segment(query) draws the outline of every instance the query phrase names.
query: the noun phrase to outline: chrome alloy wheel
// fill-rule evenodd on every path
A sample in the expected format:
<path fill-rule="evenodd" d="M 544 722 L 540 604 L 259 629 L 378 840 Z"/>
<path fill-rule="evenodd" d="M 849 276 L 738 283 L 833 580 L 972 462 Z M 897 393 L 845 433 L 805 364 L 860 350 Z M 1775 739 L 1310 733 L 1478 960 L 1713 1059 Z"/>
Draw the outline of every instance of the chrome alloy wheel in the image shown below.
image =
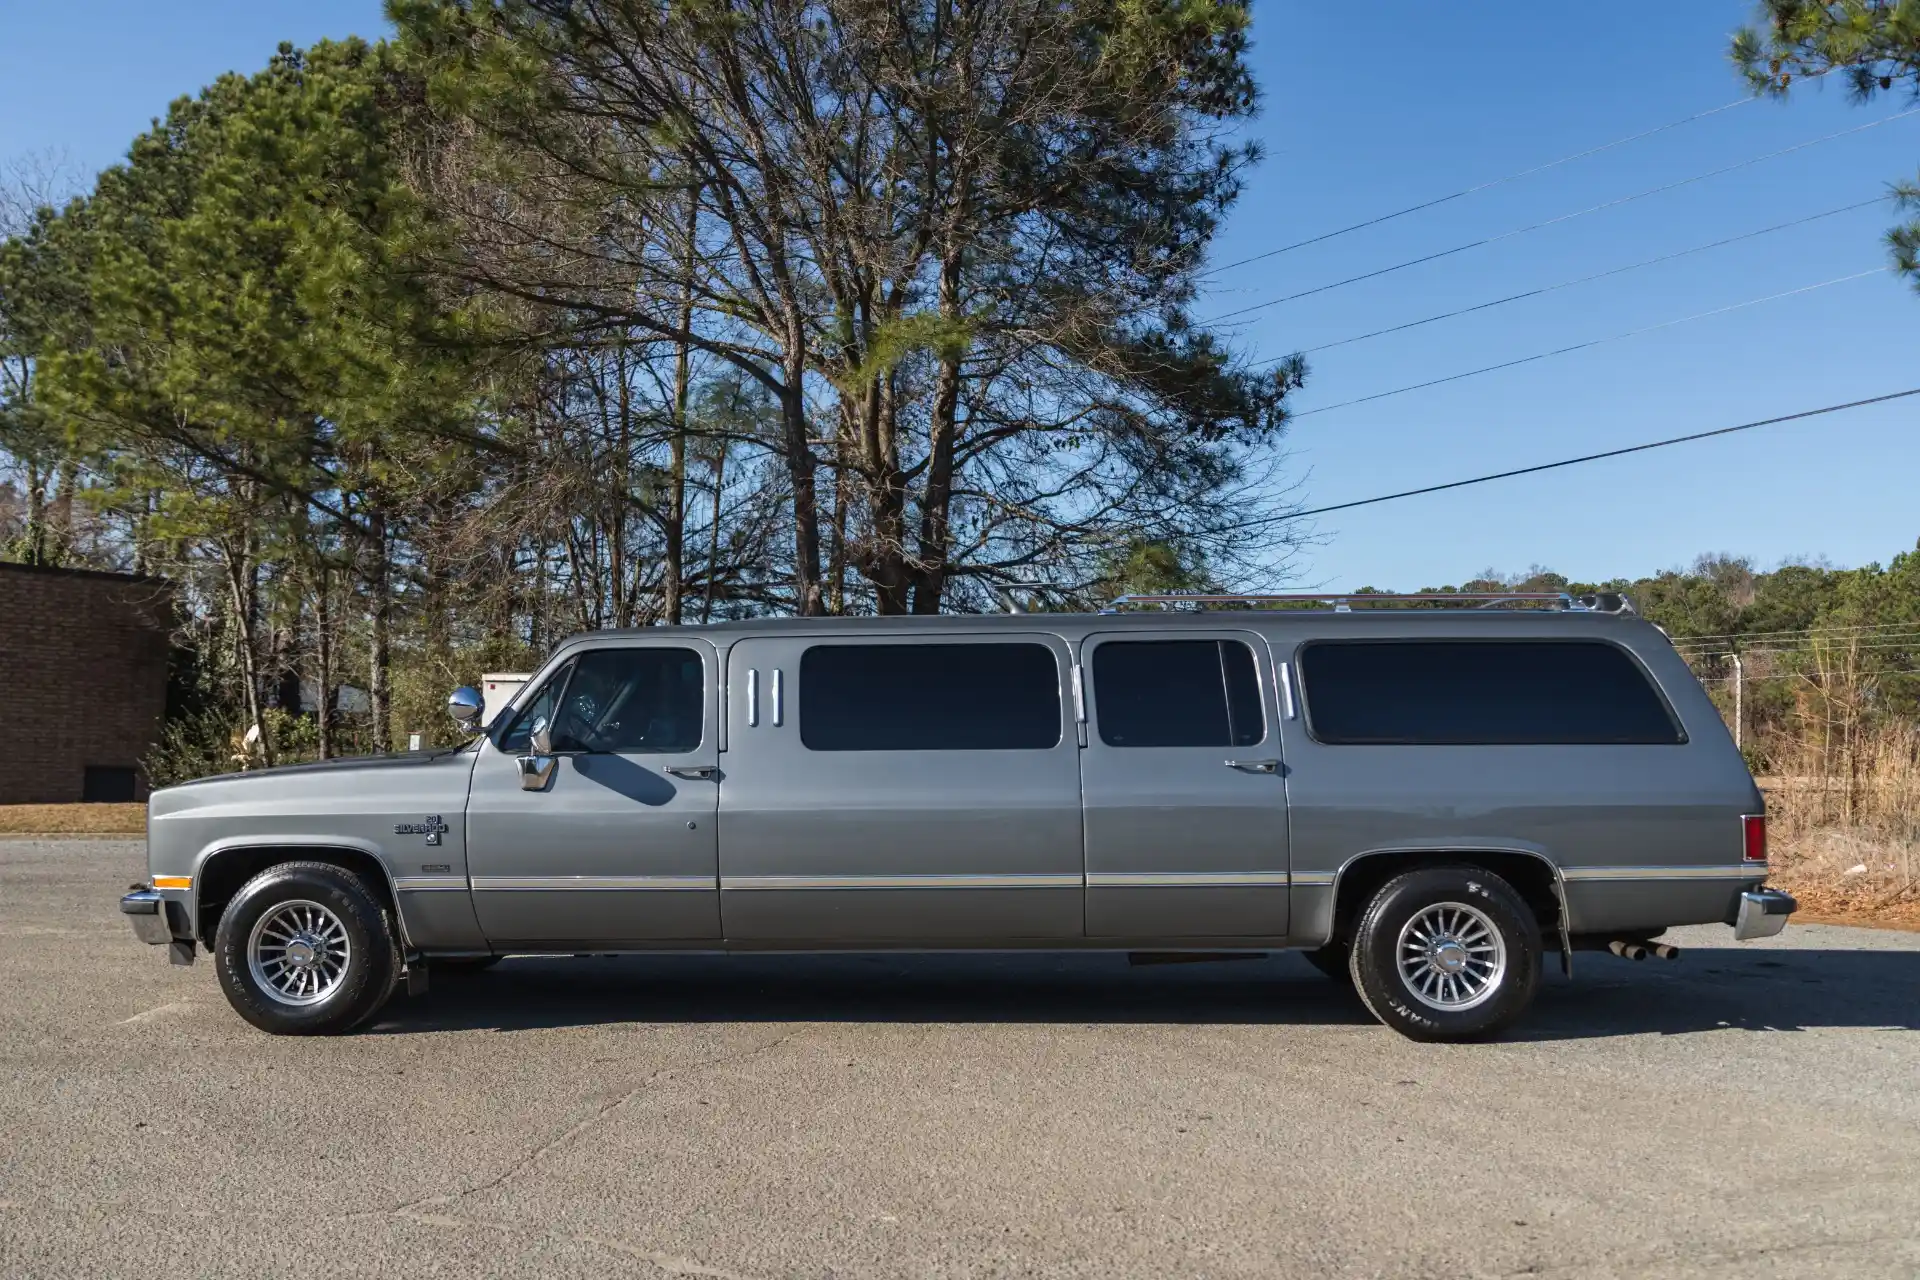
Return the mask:
<path fill-rule="evenodd" d="M 1477 907 L 1460 902 L 1443 902 L 1426 907 L 1414 915 L 1400 931 L 1396 951 L 1397 966 L 1405 986 L 1418 1001 L 1434 1009 L 1451 1012 L 1468 1010 L 1491 998 L 1502 982 L 1507 968 L 1507 947 L 1495 923 Z"/>
<path fill-rule="evenodd" d="M 253 926 L 246 949 L 250 975 L 265 994 L 279 1003 L 296 1006 L 311 1006 L 331 996 L 344 980 L 352 955 L 350 941 L 343 922 L 328 908 L 312 900 L 294 900 L 272 906 Z"/>

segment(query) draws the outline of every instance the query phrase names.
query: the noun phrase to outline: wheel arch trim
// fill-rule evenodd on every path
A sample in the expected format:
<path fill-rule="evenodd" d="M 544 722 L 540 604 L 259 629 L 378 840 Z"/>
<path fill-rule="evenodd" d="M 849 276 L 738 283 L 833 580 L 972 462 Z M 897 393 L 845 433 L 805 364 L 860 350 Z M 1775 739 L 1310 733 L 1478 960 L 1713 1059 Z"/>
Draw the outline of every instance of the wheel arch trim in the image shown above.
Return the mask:
<path fill-rule="evenodd" d="M 289 855 L 284 861 L 300 861 L 299 854 L 344 854 L 371 861 L 378 869 L 400 933 L 400 943 L 405 951 L 412 950 L 398 886 L 381 848 L 372 842 L 335 834 L 307 836 L 292 834 L 275 834 L 264 836 L 238 836 L 222 838 L 203 847 L 194 857 L 189 903 L 190 917 L 197 934 L 201 932 L 201 893 L 208 868 L 227 855 L 250 852 L 283 852 Z"/>
<path fill-rule="evenodd" d="M 1390 855 L 1430 855 L 1437 859 L 1453 856 L 1471 856 L 1475 854 L 1493 854 L 1527 857 L 1544 864 L 1551 873 L 1551 885 L 1559 910 L 1559 938 L 1563 973 L 1571 977 L 1572 957 L 1570 905 L 1562 867 L 1542 847 L 1526 844 L 1502 844 L 1483 841 L 1445 841 L 1371 848 L 1351 855 L 1333 872 L 1329 882 L 1328 905 L 1330 924 L 1337 920 L 1340 889 L 1347 872 L 1357 864 L 1367 859 Z"/>

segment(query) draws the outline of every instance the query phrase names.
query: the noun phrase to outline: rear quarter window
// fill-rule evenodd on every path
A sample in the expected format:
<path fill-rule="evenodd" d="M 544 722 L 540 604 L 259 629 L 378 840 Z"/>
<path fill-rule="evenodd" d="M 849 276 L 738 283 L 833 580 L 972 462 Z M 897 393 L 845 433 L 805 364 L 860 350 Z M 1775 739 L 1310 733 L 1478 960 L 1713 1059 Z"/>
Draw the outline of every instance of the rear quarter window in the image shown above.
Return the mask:
<path fill-rule="evenodd" d="M 1669 745 L 1686 741 L 1676 717 L 1639 662 L 1621 647 L 1601 641 L 1314 641 L 1302 647 L 1298 663 L 1309 732 L 1319 742 L 1336 745 Z"/>

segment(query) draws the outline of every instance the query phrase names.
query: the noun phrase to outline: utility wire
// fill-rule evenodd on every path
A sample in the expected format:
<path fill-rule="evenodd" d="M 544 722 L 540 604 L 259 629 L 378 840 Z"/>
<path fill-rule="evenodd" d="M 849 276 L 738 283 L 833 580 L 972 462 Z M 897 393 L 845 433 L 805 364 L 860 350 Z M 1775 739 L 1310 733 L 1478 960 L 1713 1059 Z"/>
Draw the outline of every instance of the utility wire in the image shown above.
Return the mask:
<path fill-rule="evenodd" d="M 1920 632 L 1908 630 L 1872 634 L 1824 643 L 1845 646 L 1848 650 L 1893 645 L 1897 647 L 1909 647 L 1920 640 Z M 1821 642 L 1816 636 L 1796 639 L 1785 638 L 1770 640 L 1756 647 L 1738 649 L 1739 654 L 1786 652 L 1799 652 L 1812 645 Z M 1677 642 L 1675 647 L 1689 658 L 1705 658 L 1731 656 L 1734 650 L 1726 645 L 1687 648 Z"/>
<path fill-rule="evenodd" d="M 1833 645 L 1848 645 L 1857 641 L 1881 641 L 1885 639 L 1920 639 L 1920 631 L 1908 622 L 1891 622 L 1877 628 L 1861 628 L 1857 631 L 1841 628 L 1841 634 L 1822 628 L 1810 628 L 1805 631 L 1774 631 L 1755 636 L 1754 645 L 1811 645 L 1815 643 L 1829 643 Z M 1735 642 L 1746 637 L 1696 637 L 1685 635 L 1674 640 L 1674 649 L 1700 656 L 1733 651 Z M 1834 640 L 1825 638 L 1834 634 Z"/>
<path fill-rule="evenodd" d="M 1803 637 L 1808 635 L 1857 633 L 1893 630 L 1920 630 L 1920 622 L 1893 622 L 1893 623 L 1833 625 L 1736 633 L 1717 633 L 1683 637 L 1675 643 L 1684 644 L 1722 644 L 1736 640 L 1755 640 L 1766 641 L 1774 637 Z"/>
<path fill-rule="evenodd" d="M 1664 132 L 1739 107 L 1756 99 L 1750 95 L 1681 119 L 1454 192 L 1338 229 L 1208 269 L 1196 278 L 1204 279 L 1219 273 L 1326 241 L 1453 201 Z"/>
<path fill-rule="evenodd" d="M 1478 248 L 1729 173 L 1830 141 L 1868 130 L 1920 112 L 1919 106 L 1883 118 L 1774 151 L 1717 169 L 1671 182 L 1548 219 L 1328 284 L 1250 305 L 1207 318 L 1204 323 L 1213 324 Z"/>
<path fill-rule="evenodd" d="M 1360 507 L 1578 465 L 1586 463 L 1750 430 L 1766 426 L 1801 420 L 1920 395 L 1920 387 L 1755 421 L 1567 459 L 1296 512 L 1289 512 L 1209 531 L 1213 533 L 1238 531 Z"/>
<path fill-rule="evenodd" d="M 1740 633 L 1726 633 L 1681 637 L 1674 641 L 1676 647 L 1699 647 L 1703 646 L 1725 648 L 1734 641 L 1753 640 L 1763 643 L 1784 643 L 1819 635 L 1865 634 L 1892 631 L 1904 632 L 1911 631 L 1920 632 L 1920 625 L 1910 622 L 1897 623 L 1841 625 Z"/>
<path fill-rule="evenodd" d="M 1551 285 L 1539 287 L 1460 309 L 1353 336 L 1307 349 L 1297 354 L 1309 355 L 1512 303 L 1681 258 L 1882 203 L 1889 197 L 1881 196 L 1756 230 Z M 1260 362 L 1252 367 L 1260 367 L 1281 362 L 1274 360 Z"/>
<path fill-rule="evenodd" d="M 1624 340 L 1676 326 L 1886 272 L 1892 267 L 1880 267 L 1707 311 L 1522 357 L 1515 359 L 1295 413 L 1290 416 L 1296 419 L 1392 397 L 1603 345 Z"/>

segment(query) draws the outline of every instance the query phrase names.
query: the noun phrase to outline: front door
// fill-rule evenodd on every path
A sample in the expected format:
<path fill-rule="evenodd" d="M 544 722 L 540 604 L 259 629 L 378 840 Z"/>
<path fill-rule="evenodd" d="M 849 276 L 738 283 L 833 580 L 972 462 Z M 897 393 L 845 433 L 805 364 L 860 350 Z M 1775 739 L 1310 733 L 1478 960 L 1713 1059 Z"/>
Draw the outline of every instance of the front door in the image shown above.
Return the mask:
<path fill-rule="evenodd" d="M 705 641 L 675 640 L 583 649 L 548 675 L 540 689 L 481 749 L 472 780 L 468 812 L 468 864 L 476 913 L 486 936 L 496 944 L 586 946 L 712 941 L 720 938 L 717 875 L 717 654 Z M 522 756 L 551 767 L 535 790 L 523 786 Z M 550 755 L 536 757 L 535 732 L 544 728 L 550 737 Z"/>
<path fill-rule="evenodd" d="M 1249 631 L 1096 633 L 1083 640 L 1082 661 L 1090 699 L 1088 741 L 1082 755 L 1087 891 L 1088 936 L 1143 939 L 1274 938 L 1288 932 L 1288 817 L 1270 658 L 1264 640 Z"/>

